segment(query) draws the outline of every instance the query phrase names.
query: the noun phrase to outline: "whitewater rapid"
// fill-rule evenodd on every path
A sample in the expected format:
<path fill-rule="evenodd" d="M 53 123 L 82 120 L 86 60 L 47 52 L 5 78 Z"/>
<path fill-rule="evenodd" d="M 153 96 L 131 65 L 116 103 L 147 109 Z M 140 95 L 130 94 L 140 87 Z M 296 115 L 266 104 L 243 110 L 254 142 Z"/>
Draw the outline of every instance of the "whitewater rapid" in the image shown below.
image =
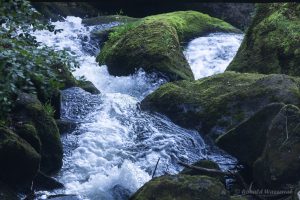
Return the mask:
<path fill-rule="evenodd" d="M 105 29 L 119 24 L 115 23 L 87 27 L 82 24 L 81 18 L 75 17 L 67 17 L 65 21 L 52 23 L 58 29 L 64 30 L 55 34 L 45 30 L 32 33 L 42 45 L 50 46 L 60 50 L 67 50 L 71 55 L 75 56 L 81 67 L 72 73 L 77 77 L 85 76 L 87 80 L 92 81 L 102 94 L 93 95 L 78 88 L 72 88 L 62 91 L 62 119 L 70 120 L 78 124 L 77 128 L 71 133 L 63 134 L 62 139 L 64 147 L 64 163 L 61 171 L 56 178 L 64 184 L 66 189 L 52 192 L 42 191 L 40 198 L 45 198 L 50 194 L 75 194 L 81 199 L 97 200 L 126 199 L 145 183 L 151 179 L 156 162 L 160 158 L 155 176 L 178 173 L 182 168 L 177 163 L 178 159 L 190 163 L 204 158 L 215 160 L 224 169 L 236 163 L 235 159 L 221 152 L 213 150 L 205 144 L 205 142 L 196 131 L 184 129 L 176 125 L 164 116 L 141 111 L 139 107 L 139 102 L 166 81 L 154 74 L 148 74 L 141 70 L 130 76 L 118 77 L 110 76 L 106 66 L 101 66 L 95 61 L 95 57 L 99 51 L 99 42 L 91 37 L 91 32 Z M 223 34 L 219 33 L 196 39 L 190 43 L 184 53 L 191 66 L 196 78 L 224 71 L 226 66 L 235 54 L 243 35 L 235 34 Z M 211 67 L 206 67 L 214 62 L 209 59 L 217 59 L 218 63 Z M 202 54 L 209 47 L 209 52 Z M 232 40 L 235 44 L 230 46 Z M 200 65 L 201 70 L 197 70 Z"/>

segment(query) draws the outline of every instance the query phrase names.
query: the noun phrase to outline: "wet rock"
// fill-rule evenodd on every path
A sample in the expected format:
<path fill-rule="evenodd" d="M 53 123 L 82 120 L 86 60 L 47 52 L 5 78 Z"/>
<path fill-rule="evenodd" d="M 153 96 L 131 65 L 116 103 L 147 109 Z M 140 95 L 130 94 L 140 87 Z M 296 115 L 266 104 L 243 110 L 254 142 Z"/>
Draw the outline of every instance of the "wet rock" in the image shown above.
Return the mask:
<path fill-rule="evenodd" d="M 256 72 L 266 74 L 279 73 L 297 76 L 300 76 L 300 51 L 299 47 L 300 43 L 299 36 L 300 38 L 300 31 L 299 33 L 300 26 L 299 22 L 300 18 L 300 4 L 296 3 L 275 3 L 271 4 L 257 4 L 256 14 L 247 32 L 243 42 L 236 56 L 226 70 L 242 72 Z"/>
<path fill-rule="evenodd" d="M 167 200 L 171 200 L 175 199 L 180 200 L 187 200 L 185 199 L 194 200 L 223 200 L 230 199 L 229 193 L 225 189 L 222 183 L 216 179 L 206 176 L 201 176 L 179 175 L 169 175 L 167 176 L 163 176 L 153 179 L 147 183 L 134 194 L 130 199 L 133 200 L 142 200 L 147 199 L 158 200 L 162 199 Z"/>
<path fill-rule="evenodd" d="M 52 116 L 48 113 L 46 111 L 43 106 L 37 98 L 33 95 L 28 94 L 24 93 L 20 93 L 17 100 L 13 113 L 14 113 L 14 120 L 16 124 L 32 124 L 36 131 L 38 137 L 41 143 L 41 152 L 40 150 L 41 158 L 41 170 L 45 173 L 51 173 L 59 170 L 62 165 L 62 156 L 63 158 L 62 144 L 60 140 L 60 135 L 58 129 L 54 120 Z M 31 144 L 34 146 L 36 144 Z"/>
<path fill-rule="evenodd" d="M 46 175 L 41 172 L 38 172 L 37 175 L 34 180 L 33 183 L 34 190 L 51 190 L 64 188 L 64 185 L 53 178 Z"/>
<path fill-rule="evenodd" d="M 62 119 L 58 119 L 60 120 L 56 120 L 56 123 L 58 127 L 60 134 L 68 133 L 74 131 L 76 129 L 77 125 L 76 123 L 70 120 Z"/>
<path fill-rule="evenodd" d="M 123 25 L 112 29 L 113 31 L 109 33 L 109 40 L 106 42 L 97 58 L 100 64 L 106 64 L 110 74 L 118 76 L 133 74 L 137 69 L 142 68 L 148 72 L 157 72 L 162 74 L 171 80 L 178 80 L 182 79 L 193 80 L 194 78 L 188 63 L 182 52 L 180 42 L 187 42 L 195 37 L 216 31 L 220 31 L 233 32 L 238 31 L 234 27 L 220 20 L 198 12 L 193 11 L 177 12 L 169 13 L 158 15 L 150 16 L 135 22 L 129 23 Z"/>
<path fill-rule="evenodd" d="M 30 183 L 33 179 L 38 171 L 40 162 L 40 155 L 35 151 L 31 145 L 11 131 L 6 128 L 0 127 L 0 179 L 5 182 L 13 185 L 17 184 Z"/>
<path fill-rule="evenodd" d="M 284 75 L 268 75 L 241 73 L 228 72 L 220 74 L 194 81 L 181 81 L 164 84 L 154 92 L 146 97 L 141 103 L 141 108 L 148 111 L 163 113 L 176 123 L 187 128 L 194 128 L 204 134 L 209 134 L 214 137 L 225 133 L 243 121 L 247 119 L 259 110 L 271 103 L 282 102 L 287 104 L 291 103 L 297 105 L 300 103 L 298 82 L 300 84 L 300 79 Z"/>
<path fill-rule="evenodd" d="M 253 176 L 256 183 L 260 186 L 273 188 L 282 186 L 286 184 L 293 184 L 297 183 L 300 179 L 300 174 L 298 173 L 300 170 L 300 125 L 300 112 L 299 108 L 293 105 L 287 105 L 283 107 L 273 120 L 269 128 L 267 135 L 267 141 L 263 152 L 261 156 L 255 162 L 253 166 Z"/>
<path fill-rule="evenodd" d="M 91 93 L 92 94 L 100 94 L 100 92 L 91 81 L 78 81 L 78 86 L 84 90 Z"/>

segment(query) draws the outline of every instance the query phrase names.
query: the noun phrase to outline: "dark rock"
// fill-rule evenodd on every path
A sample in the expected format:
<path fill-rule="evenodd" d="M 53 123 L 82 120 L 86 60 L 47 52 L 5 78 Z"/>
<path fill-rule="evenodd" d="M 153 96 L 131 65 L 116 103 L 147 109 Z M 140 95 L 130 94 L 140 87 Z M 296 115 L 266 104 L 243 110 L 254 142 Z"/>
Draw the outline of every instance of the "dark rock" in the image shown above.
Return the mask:
<path fill-rule="evenodd" d="M 293 184 L 297 183 L 300 179 L 300 173 L 299 175 L 300 167 L 300 125 L 300 112 L 299 108 L 293 105 L 287 105 L 281 109 L 281 110 L 275 117 L 272 122 L 269 128 L 267 135 L 267 142 L 265 146 L 264 150 L 261 156 L 256 161 L 253 166 L 253 176 L 255 181 L 259 186 L 263 187 L 274 188 L 282 186 L 286 184 Z"/>
<path fill-rule="evenodd" d="M 237 158 L 241 162 L 246 165 L 251 166 L 262 153 L 266 143 L 267 133 L 270 125 L 272 121 L 284 105 L 285 104 L 279 103 L 274 103 L 268 105 L 260 110 L 248 119 L 237 126 L 225 134 L 219 137 L 216 142 L 218 146 L 229 153 Z"/>
<path fill-rule="evenodd" d="M 35 128 L 32 124 L 28 123 L 24 124 L 17 124 L 16 127 L 16 134 L 18 135 L 25 140 L 39 153 L 40 153 L 41 149 L 41 142 L 37 132 Z"/>
<path fill-rule="evenodd" d="M 79 87 L 86 91 L 91 93 L 92 94 L 100 94 L 100 92 L 91 81 L 78 81 L 78 87 Z"/>
<path fill-rule="evenodd" d="M 163 176 L 153 179 L 147 183 L 134 194 L 130 199 L 133 200 L 146 200 L 144 199 L 159 200 L 163 199 L 166 200 L 188 200 L 225 200 L 230 199 L 229 193 L 225 189 L 223 184 L 216 179 L 206 176 L 201 176 L 179 175 L 170 175 L 166 176 Z"/>
<path fill-rule="evenodd" d="M 60 140 L 60 135 L 58 129 L 54 120 L 45 110 L 43 106 L 35 96 L 28 94 L 24 93 L 20 93 L 16 102 L 16 105 L 13 112 L 14 114 L 14 121 L 18 124 L 32 124 L 35 128 L 38 136 L 41 142 L 41 171 L 47 174 L 59 170 L 62 165 L 62 156 L 63 158 L 62 144 Z"/>
<path fill-rule="evenodd" d="M 34 191 L 35 190 L 51 190 L 64 188 L 64 185 L 53 178 L 46 175 L 39 171 L 33 182 Z"/>
<path fill-rule="evenodd" d="M 65 133 L 74 131 L 76 129 L 77 125 L 76 123 L 70 120 L 62 119 L 58 119 L 60 120 L 56 120 L 56 123 L 58 127 L 60 134 L 64 134 Z"/>
<path fill-rule="evenodd" d="M 17 184 L 29 183 L 32 181 L 39 169 L 40 159 L 40 155 L 33 149 L 31 145 L 11 131 L 5 128 L 0 127 L 0 179 L 7 183 L 14 185 Z"/>

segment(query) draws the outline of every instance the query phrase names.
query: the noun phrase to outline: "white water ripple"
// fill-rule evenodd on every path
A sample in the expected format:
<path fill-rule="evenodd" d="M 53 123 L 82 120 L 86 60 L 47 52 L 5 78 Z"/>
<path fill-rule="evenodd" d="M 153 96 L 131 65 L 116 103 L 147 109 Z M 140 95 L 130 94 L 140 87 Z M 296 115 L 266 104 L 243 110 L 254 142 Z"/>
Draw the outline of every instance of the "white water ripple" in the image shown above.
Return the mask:
<path fill-rule="evenodd" d="M 224 72 L 227 67 L 232 60 L 236 53 L 243 39 L 243 34 L 225 33 L 213 33 L 206 36 L 195 39 L 190 42 L 184 53 L 190 65 L 196 80 L 205 77 L 215 74 Z"/>

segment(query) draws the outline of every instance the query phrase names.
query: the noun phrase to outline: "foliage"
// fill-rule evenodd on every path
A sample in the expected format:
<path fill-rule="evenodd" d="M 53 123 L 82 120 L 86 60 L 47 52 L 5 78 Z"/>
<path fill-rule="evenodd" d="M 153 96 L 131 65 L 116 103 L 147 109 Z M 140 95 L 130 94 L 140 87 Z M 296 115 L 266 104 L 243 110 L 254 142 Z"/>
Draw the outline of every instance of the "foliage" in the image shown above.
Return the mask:
<path fill-rule="evenodd" d="M 30 35 L 30 32 L 39 29 L 47 29 L 54 32 L 54 27 L 48 24 L 41 23 L 39 19 L 40 14 L 32 8 L 28 1 L 18 0 L 12 0 L 6 1 L 0 0 L 0 25 L 0 118 L 5 119 L 13 107 L 13 103 L 17 95 L 20 91 L 39 95 L 38 94 L 41 90 L 50 96 L 52 92 L 63 87 L 65 83 L 60 74 L 61 70 L 57 67 L 57 65 L 69 70 L 71 70 L 78 65 L 65 51 L 56 51 L 48 47 L 40 46 L 36 41 L 34 37 Z"/>
<path fill-rule="evenodd" d="M 46 113 L 48 113 L 48 115 L 54 117 L 55 111 L 55 110 L 51 104 L 50 102 L 46 102 L 44 105 L 44 110 L 45 108 Z"/>

